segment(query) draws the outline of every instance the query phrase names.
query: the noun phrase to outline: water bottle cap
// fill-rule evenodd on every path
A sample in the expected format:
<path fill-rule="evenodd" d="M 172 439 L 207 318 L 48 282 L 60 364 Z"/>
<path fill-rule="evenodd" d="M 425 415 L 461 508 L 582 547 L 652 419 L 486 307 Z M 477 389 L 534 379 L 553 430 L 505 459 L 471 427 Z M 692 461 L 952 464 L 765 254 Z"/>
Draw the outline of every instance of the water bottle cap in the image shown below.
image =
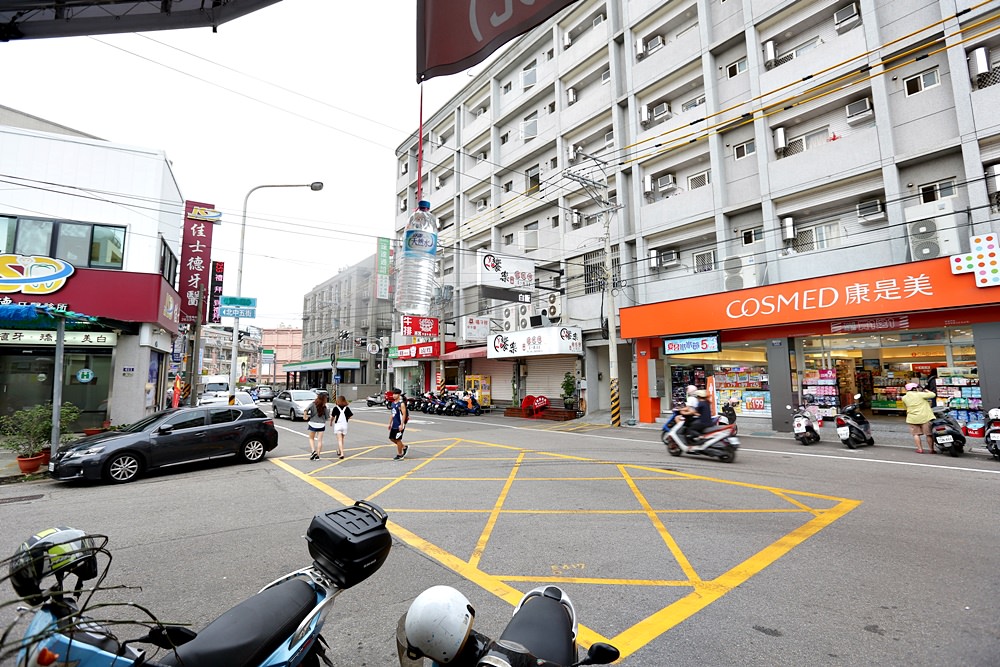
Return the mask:
<path fill-rule="evenodd" d="M 425 200 L 422 200 L 418 202 L 418 209 L 423 210 L 430 210 L 431 206 L 430 202 Z"/>

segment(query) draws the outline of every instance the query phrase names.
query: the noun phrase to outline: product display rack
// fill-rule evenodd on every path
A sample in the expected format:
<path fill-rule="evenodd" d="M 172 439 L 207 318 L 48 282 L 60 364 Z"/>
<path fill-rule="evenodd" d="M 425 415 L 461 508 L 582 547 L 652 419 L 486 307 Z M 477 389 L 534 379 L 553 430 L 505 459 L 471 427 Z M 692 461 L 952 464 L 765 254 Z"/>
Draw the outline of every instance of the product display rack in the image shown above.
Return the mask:
<path fill-rule="evenodd" d="M 832 417 L 838 413 L 840 409 L 839 390 L 836 369 L 816 369 L 804 371 L 802 391 L 804 403 L 816 405 L 820 415 L 826 417 Z"/>
<path fill-rule="evenodd" d="M 985 416 L 982 407 L 982 396 L 978 376 L 972 368 L 940 368 L 936 384 L 936 392 L 939 405 L 946 405 L 956 420 L 963 424 L 977 423 L 982 424 Z"/>

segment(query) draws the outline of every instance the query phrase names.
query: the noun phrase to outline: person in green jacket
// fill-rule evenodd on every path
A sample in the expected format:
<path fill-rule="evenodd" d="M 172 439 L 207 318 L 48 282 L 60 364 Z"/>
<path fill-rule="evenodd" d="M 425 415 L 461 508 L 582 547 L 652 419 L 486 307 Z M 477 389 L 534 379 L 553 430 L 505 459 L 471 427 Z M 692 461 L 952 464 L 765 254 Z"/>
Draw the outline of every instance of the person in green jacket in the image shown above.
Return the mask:
<path fill-rule="evenodd" d="M 920 389 L 918 384 L 912 382 L 905 385 L 905 392 L 902 399 L 907 411 L 906 421 L 914 440 L 917 453 L 924 453 L 921 442 L 921 434 L 925 436 L 931 454 L 936 453 L 930 427 L 934 414 L 928 400 L 934 398 L 936 394 L 930 391 Z"/>

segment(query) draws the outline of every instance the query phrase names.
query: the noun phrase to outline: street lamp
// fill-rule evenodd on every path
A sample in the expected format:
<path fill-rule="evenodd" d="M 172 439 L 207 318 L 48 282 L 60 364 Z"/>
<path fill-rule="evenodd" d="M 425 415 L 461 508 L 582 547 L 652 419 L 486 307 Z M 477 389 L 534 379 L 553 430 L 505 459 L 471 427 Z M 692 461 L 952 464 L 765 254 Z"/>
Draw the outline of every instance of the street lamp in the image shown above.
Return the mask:
<path fill-rule="evenodd" d="M 245 197 L 242 212 L 238 261 L 236 291 L 235 297 L 241 297 L 241 292 L 245 237 L 247 206 L 250 195 L 255 191 L 266 188 L 282 188 L 307 187 L 314 191 L 319 191 L 323 189 L 323 183 L 318 181 L 307 184 L 290 184 L 260 185 L 249 190 Z M 235 395 L 238 376 L 238 365 L 239 316 L 234 318 L 232 341 L 229 389 L 229 405 L 235 404 Z"/>

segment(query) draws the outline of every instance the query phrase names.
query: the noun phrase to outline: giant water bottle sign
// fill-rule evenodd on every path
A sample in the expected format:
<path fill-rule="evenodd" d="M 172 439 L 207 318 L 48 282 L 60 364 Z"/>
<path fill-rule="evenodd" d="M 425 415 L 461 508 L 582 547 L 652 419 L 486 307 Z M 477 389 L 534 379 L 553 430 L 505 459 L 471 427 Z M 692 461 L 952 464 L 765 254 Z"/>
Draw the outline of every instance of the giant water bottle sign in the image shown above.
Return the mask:
<path fill-rule="evenodd" d="M 426 315 L 430 312 L 437 283 L 435 263 L 438 222 L 436 216 L 431 212 L 429 202 L 420 201 L 417 209 L 410 217 L 404 232 L 402 251 L 396 265 L 396 290 L 394 303 L 397 310 L 401 312 L 416 315 Z"/>

